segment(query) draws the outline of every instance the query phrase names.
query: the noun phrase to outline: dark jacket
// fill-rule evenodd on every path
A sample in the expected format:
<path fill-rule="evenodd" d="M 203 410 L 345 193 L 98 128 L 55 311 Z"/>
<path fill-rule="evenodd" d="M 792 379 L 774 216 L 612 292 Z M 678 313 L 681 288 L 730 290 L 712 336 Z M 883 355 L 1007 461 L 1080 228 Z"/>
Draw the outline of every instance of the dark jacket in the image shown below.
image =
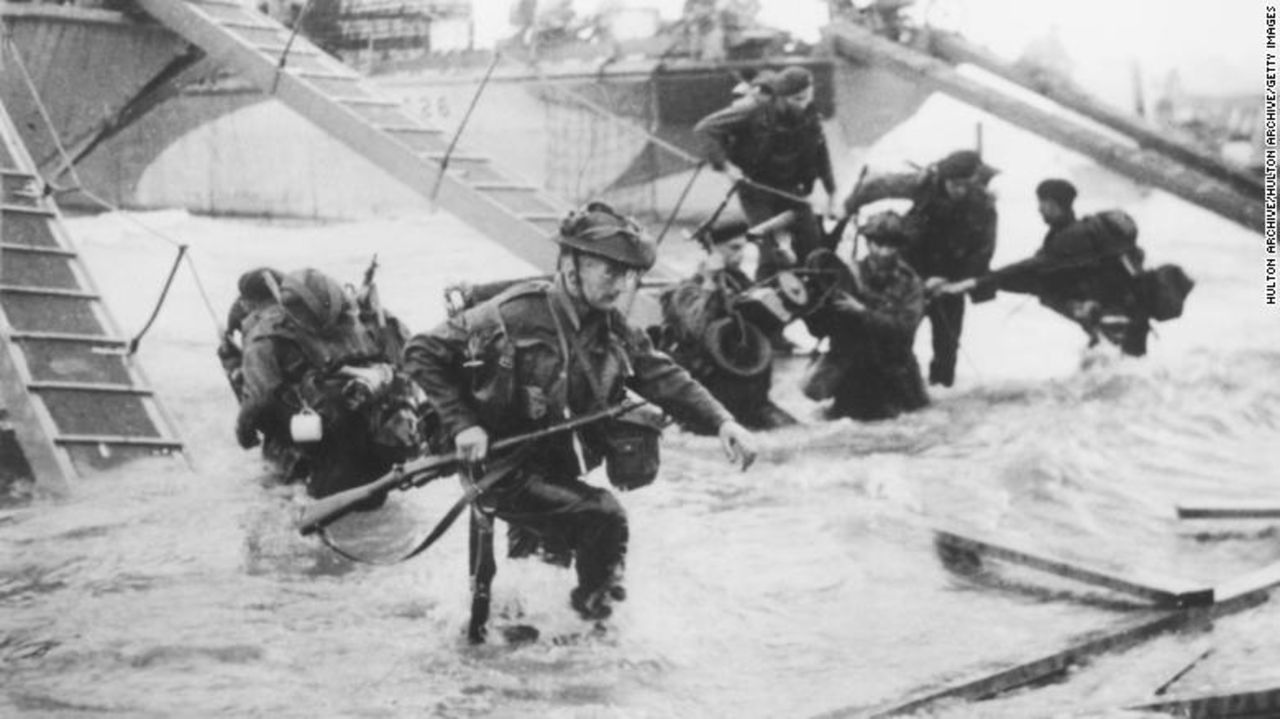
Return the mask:
<path fill-rule="evenodd" d="M 815 181 L 820 181 L 828 194 L 834 192 L 835 184 L 829 152 L 817 110 L 812 104 L 798 115 L 782 112 L 775 100 L 763 99 L 753 102 L 737 102 L 702 119 L 694 129 L 707 146 L 708 160 L 718 169 L 727 161 L 734 163 L 749 180 L 805 197 L 812 192 Z"/>
<path fill-rule="evenodd" d="M 827 375 L 822 381 L 831 383 L 830 391 L 834 396 L 833 412 L 838 415 L 870 420 L 890 417 L 925 406 L 928 398 L 919 366 L 913 351 L 915 333 L 923 317 L 925 304 L 923 285 L 916 273 L 899 258 L 888 264 L 878 265 L 868 257 L 856 263 L 853 275 L 842 280 L 839 291 L 852 295 L 866 307 L 862 311 L 831 306 L 825 325 L 829 330 L 830 350 L 824 360 L 828 366 L 819 370 Z"/>
<path fill-rule="evenodd" d="M 983 275 L 988 271 L 996 243 L 997 217 L 994 198 L 988 190 L 975 188 L 968 196 L 953 201 L 947 194 L 942 180 L 932 168 L 916 172 L 888 174 L 869 179 L 845 200 L 846 211 L 851 213 L 866 204 L 883 199 L 909 199 L 913 204 L 905 216 L 911 240 L 902 255 L 920 277 L 943 277 L 949 280 L 957 280 Z"/>
<path fill-rule="evenodd" d="M 496 438 L 539 429 L 570 416 L 587 414 L 620 401 L 627 387 L 679 418 L 695 418 L 716 427 L 733 418 L 709 393 L 666 355 L 655 350 L 645 333 L 628 325 L 620 312 L 578 311 L 563 290 L 550 282 L 523 283 L 477 306 L 460 313 L 430 332 L 412 337 L 403 357 L 406 371 L 417 381 L 438 413 L 445 436 L 450 439 L 469 427 L 480 426 Z M 569 434 L 559 434 L 541 441 L 527 461 L 553 475 L 576 477 L 580 473 Z M 581 433 L 589 469 L 598 461 L 600 440 L 590 427 Z M 573 336 L 582 346 L 585 356 L 576 351 Z M 563 342 L 556 322 L 566 335 Z"/>
<path fill-rule="evenodd" d="M 1144 253 L 1136 243 L 1136 228 L 1126 214 L 1116 211 L 1108 211 L 1073 220 L 1048 231 L 1040 248 L 1032 257 L 999 269 L 978 283 L 1006 291 L 1036 295 L 1047 300 L 1092 300 L 1113 311 L 1119 311 L 1136 302 L 1137 276 L 1143 269 Z"/>

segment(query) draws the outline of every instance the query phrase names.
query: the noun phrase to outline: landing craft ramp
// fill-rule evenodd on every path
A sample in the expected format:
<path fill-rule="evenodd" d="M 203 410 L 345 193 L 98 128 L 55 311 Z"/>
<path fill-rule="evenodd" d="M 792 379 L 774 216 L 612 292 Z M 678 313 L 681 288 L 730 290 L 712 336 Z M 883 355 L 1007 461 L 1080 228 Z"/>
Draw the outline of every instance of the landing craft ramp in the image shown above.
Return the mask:
<path fill-rule="evenodd" d="M 362 76 L 265 15 L 232 0 L 136 0 L 136 4 L 161 23 L 218 62 L 276 98 L 370 160 L 409 187 L 454 214 L 518 256 L 540 268 L 551 269 L 558 249 L 550 240 L 566 208 L 563 203 L 542 193 L 537 187 L 515 181 L 494 166 L 489 158 L 457 147 L 436 190 L 436 185 L 451 139 L 440 129 L 426 124 L 398 102 L 384 97 Z"/>
<path fill-rule="evenodd" d="M 0 399 L 32 479 L 52 491 L 61 491 L 73 477 L 138 456 L 175 453 L 183 447 L 133 359 L 123 352 L 128 343 L 123 340 L 66 233 L 55 205 L 49 199 L 6 109 L 0 108 Z"/>
<path fill-rule="evenodd" d="M 1067 148 L 1079 152 L 1108 168 L 1136 181 L 1154 186 L 1253 230 L 1261 230 L 1263 222 L 1262 194 L 1241 192 L 1235 186 L 1189 164 L 1186 158 L 1171 158 L 1168 148 L 1143 147 L 1137 142 L 1117 139 L 1066 112 L 1060 113 L 1042 109 L 992 84 L 967 77 L 950 64 L 922 50 L 891 41 L 853 23 L 837 22 L 826 30 L 837 54 L 852 62 L 879 67 L 942 92 Z M 968 62 L 971 58 L 952 47 L 954 59 Z"/>

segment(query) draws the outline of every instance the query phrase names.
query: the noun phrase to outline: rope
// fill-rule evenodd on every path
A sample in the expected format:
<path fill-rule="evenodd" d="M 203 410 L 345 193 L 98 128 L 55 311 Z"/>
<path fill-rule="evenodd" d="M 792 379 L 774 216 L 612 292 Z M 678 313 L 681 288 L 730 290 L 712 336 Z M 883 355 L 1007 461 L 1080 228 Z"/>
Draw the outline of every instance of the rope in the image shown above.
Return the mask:
<path fill-rule="evenodd" d="M 180 245 L 173 264 L 152 313 L 142 328 L 129 342 L 126 355 L 131 356 L 136 353 L 142 338 L 150 329 L 157 317 L 166 299 L 180 265 L 188 249 L 187 245 Z"/>
<path fill-rule="evenodd" d="M 280 76 L 284 70 L 294 42 L 301 28 L 303 21 L 306 17 L 312 5 L 312 0 L 306 0 L 304 5 L 294 23 L 289 37 L 283 50 L 275 72 L 269 94 L 274 95 L 277 89 Z"/>
<path fill-rule="evenodd" d="M 501 54 L 496 51 L 480 83 L 472 97 L 470 103 L 453 136 L 440 163 L 440 167 L 430 194 L 430 203 L 433 209 L 435 208 L 440 186 L 461 135 L 467 126 L 473 112 L 490 80 L 495 69 L 501 58 Z"/>
<path fill-rule="evenodd" d="M 706 163 L 701 161 L 695 168 L 667 219 L 663 228 L 657 238 L 655 244 L 660 245 L 673 224 L 678 214 L 689 194 L 694 184 Z"/>

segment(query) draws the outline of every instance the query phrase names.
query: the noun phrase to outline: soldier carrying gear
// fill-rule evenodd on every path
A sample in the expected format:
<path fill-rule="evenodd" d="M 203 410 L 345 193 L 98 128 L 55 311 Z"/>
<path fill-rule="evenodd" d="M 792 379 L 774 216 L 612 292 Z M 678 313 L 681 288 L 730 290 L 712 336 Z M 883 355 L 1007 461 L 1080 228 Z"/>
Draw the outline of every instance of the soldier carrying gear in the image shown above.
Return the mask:
<path fill-rule="evenodd" d="M 1048 228 L 1041 247 L 1031 258 L 1003 267 L 983 277 L 943 287 L 945 293 L 1000 290 L 1036 295 L 1045 306 L 1079 324 L 1089 338 L 1089 347 L 1106 338 L 1129 356 L 1144 356 L 1151 319 L 1169 319 L 1180 315 L 1182 303 L 1194 284 L 1177 265 L 1166 265 L 1149 272 L 1143 270 L 1144 253 L 1137 243 L 1137 225 L 1127 213 L 1112 209 L 1077 219 L 1073 204 L 1078 192 L 1067 180 L 1052 178 L 1042 181 L 1035 190 L 1040 213 Z"/>
<path fill-rule="evenodd" d="M 700 265 L 697 273 L 662 293 L 663 324 L 656 341 L 659 348 L 670 355 L 732 412 L 739 422 L 751 429 L 771 429 L 796 422 L 769 399 L 773 367 L 773 351 L 767 338 L 768 326 L 755 324 L 743 307 L 753 284 L 741 269 L 749 229 L 744 220 L 713 225 L 700 236 L 709 254 Z M 686 424 L 684 429 L 701 434 L 713 434 L 717 428 Z"/>
<path fill-rule="evenodd" d="M 324 387 L 335 382 L 332 415 L 323 418 L 331 424 L 347 414 L 357 394 L 367 400 L 383 394 L 383 386 L 347 387 L 353 384 L 369 385 L 369 377 L 387 377 L 396 358 L 389 355 L 375 330 L 359 321 L 353 301 L 341 284 L 315 269 L 306 269 L 284 275 L 278 286 L 278 303 L 262 309 L 256 322 L 245 335 L 242 367 L 244 382 L 236 429 L 237 441 L 246 449 L 257 445 L 262 434 L 265 456 L 279 465 L 286 480 L 307 478 L 309 492 L 320 497 L 343 488 L 354 476 L 377 471 L 353 471 L 345 474 L 329 460 L 313 474 L 307 456 L 315 452 L 304 451 L 294 440 L 290 428 L 294 415 L 327 402 Z M 340 373 L 343 367 L 373 364 L 389 365 L 383 369 L 348 377 Z M 327 446 L 323 449 L 342 453 L 340 448 Z"/>
<path fill-rule="evenodd" d="M 994 198 L 985 186 L 998 171 L 984 162 L 976 151 L 960 150 L 950 154 L 923 170 L 871 177 L 845 199 L 845 214 L 853 215 L 864 205 L 886 198 L 910 199 L 913 204 L 904 218 L 908 240 L 901 254 L 908 265 L 931 285 L 940 283 L 936 278 L 952 282 L 985 274 L 995 249 L 997 218 Z M 930 384 L 953 385 L 965 308 L 963 295 L 943 295 L 930 302 L 927 309 L 931 329 L 933 353 L 929 374 Z M 992 294 L 974 295 L 974 301 L 986 301 Z"/>
<path fill-rule="evenodd" d="M 627 514 L 612 493 L 581 481 L 581 476 L 604 461 L 615 484 L 634 487 L 634 478 L 614 471 L 629 450 L 617 438 L 614 424 L 594 424 L 570 434 L 556 434 L 522 446 L 515 453 L 488 459 L 491 437 L 521 434 L 618 404 L 629 389 L 677 416 L 693 417 L 716 427 L 727 453 L 745 465 L 755 457 L 754 440 L 710 394 L 667 356 L 655 350 L 644 332 L 629 326 L 616 304 L 654 260 L 653 247 L 636 225 L 603 203 L 593 203 L 565 218 L 558 239 L 561 251 L 553 280 L 521 283 L 480 304 L 460 312 L 430 332 L 413 337 L 405 351 L 405 368 L 426 393 L 459 457 L 474 468 L 487 459 L 483 486 L 498 482 L 476 500 L 480 511 L 504 520 L 523 538 L 534 538 L 545 547 L 569 549 L 575 562 L 578 582 L 570 597 L 571 606 L 587 621 L 609 617 L 612 603 L 625 597 L 621 581 L 628 536 Z M 486 593 L 493 563 L 480 560 L 489 574 L 475 579 Z M 483 623 L 476 629 L 474 611 L 472 641 L 484 639 Z"/>
<path fill-rule="evenodd" d="M 738 187 L 738 198 L 748 222 L 754 226 L 791 209 L 796 215 L 791 227 L 794 258 L 789 260 L 777 244 L 770 241 L 763 242 L 755 279 L 763 279 L 803 260 L 807 254 L 822 245 L 822 227 L 810 204 L 788 199 L 785 195 L 807 197 L 813 192 L 815 182 L 821 182 L 827 196 L 826 211 L 831 215 L 835 186 L 829 151 L 818 112 L 814 105 L 814 79 L 809 70 L 800 66 L 789 66 L 771 76 L 766 93 L 740 100 L 700 120 L 694 130 L 706 143 L 708 160 L 715 169 L 724 171 L 728 162 L 736 166 L 750 183 Z M 770 188 L 781 191 L 783 195 L 769 192 Z"/>

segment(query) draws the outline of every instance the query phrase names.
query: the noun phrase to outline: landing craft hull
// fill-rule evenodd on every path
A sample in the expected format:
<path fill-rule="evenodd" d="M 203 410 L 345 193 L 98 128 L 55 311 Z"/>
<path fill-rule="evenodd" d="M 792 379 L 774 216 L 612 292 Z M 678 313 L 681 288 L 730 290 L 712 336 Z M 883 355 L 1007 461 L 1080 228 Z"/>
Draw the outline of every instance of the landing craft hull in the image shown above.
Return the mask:
<path fill-rule="evenodd" d="M 574 202 L 603 195 L 631 211 L 662 217 L 678 200 L 700 148 L 691 130 L 698 119 L 728 103 L 739 76 L 786 63 L 803 63 L 815 73 L 818 108 L 826 120 L 834 154 L 840 158 L 849 148 L 869 145 L 912 114 L 928 94 L 881 71 L 816 57 L 710 63 L 685 59 L 600 61 L 566 60 L 544 66 L 537 76 L 524 65 L 499 68 L 467 126 L 461 144 L 490 154 L 512 174 Z M 420 199 L 265 95 L 232 77 L 191 87 L 161 103 L 98 146 L 77 165 L 79 178 L 97 195 L 120 206 L 139 209 L 182 208 L 204 213 L 333 218 L 356 217 L 422 207 Z M 14 62 L 0 69 L 0 89 L 46 177 L 56 176 L 63 161 L 40 112 L 43 103 L 66 150 L 81 148 L 167 66 L 188 52 L 186 44 L 165 28 L 120 13 L 49 5 L 5 4 L 3 11 L 41 98 L 37 104 Z M 467 109 L 487 63 L 477 56 L 465 68 L 427 69 L 382 78 L 379 85 L 446 130 L 454 130 Z M 685 216 L 693 218 L 714 208 L 724 190 L 723 183 L 702 181 L 685 201 Z M 68 196 L 63 204 L 87 204 L 87 198 Z"/>

